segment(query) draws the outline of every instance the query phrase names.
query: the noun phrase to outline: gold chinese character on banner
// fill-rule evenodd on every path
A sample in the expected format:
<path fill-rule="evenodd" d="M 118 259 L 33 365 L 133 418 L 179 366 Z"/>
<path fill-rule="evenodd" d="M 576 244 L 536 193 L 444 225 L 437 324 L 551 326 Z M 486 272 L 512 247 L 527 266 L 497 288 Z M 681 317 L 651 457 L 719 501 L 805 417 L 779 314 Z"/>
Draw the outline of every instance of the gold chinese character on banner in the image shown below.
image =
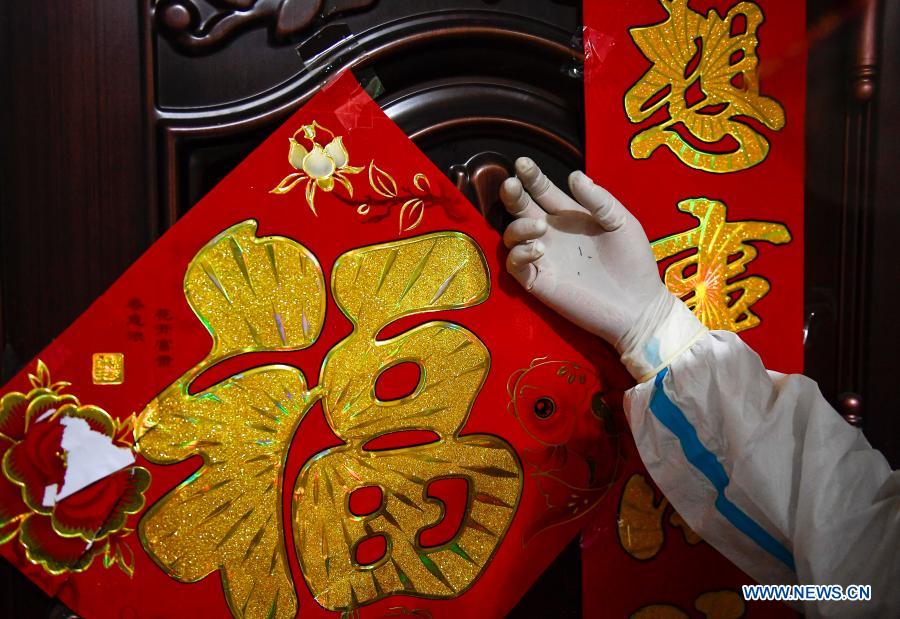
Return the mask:
<path fill-rule="evenodd" d="M 662 549 L 665 542 L 664 513 L 670 506 L 668 500 L 663 496 L 657 500 L 655 491 L 645 475 L 635 473 L 628 479 L 621 494 L 617 524 L 618 530 L 618 538 L 623 550 L 633 558 L 644 561 L 654 558 Z M 672 509 L 669 522 L 672 526 L 681 529 L 685 543 L 694 546 L 703 540 L 692 530 L 678 513 Z"/>
<path fill-rule="evenodd" d="M 426 312 L 467 308 L 487 300 L 491 283 L 481 249 L 470 237 L 455 232 L 440 232 L 350 251 L 336 261 L 330 286 L 339 309 L 353 322 L 353 332 L 332 348 L 323 362 L 319 385 L 311 388 L 300 370 L 290 365 L 264 365 L 230 377 L 198 393 L 191 393 L 191 383 L 210 366 L 239 353 L 302 350 L 316 342 L 325 324 L 325 276 L 315 257 L 299 243 L 283 237 L 255 237 L 256 223 L 249 220 L 228 229 L 205 246 L 190 263 L 184 284 L 185 297 L 213 338 L 211 354 L 152 401 L 140 415 L 136 446 L 149 461 L 166 465 L 199 455 L 204 465 L 149 509 L 138 527 L 144 548 L 163 570 L 181 582 L 194 582 L 219 569 L 229 607 L 237 618 L 291 618 L 297 614 L 297 599 L 287 557 L 289 540 L 282 517 L 287 456 L 301 421 L 317 401 L 321 399 L 329 426 L 345 443 L 317 453 L 302 469 L 293 490 L 292 516 L 293 536 L 304 577 L 318 603 L 331 610 L 351 610 L 395 593 L 438 598 L 457 597 L 477 579 L 497 548 L 515 513 L 522 485 L 521 467 L 511 446 L 494 435 L 460 433 L 490 368 L 488 350 L 476 335 L 459 325 L 442 321 L 426 322 L 390 338 L 378 339 L 378 334 L 396 320 Z M 451 478 L 466 482 L 464 522 L 452 537 L 435 546 L 424 543 L 423 533 L 444 521 L 444 504 L 429 495 L 430 483 Z M 419 365 L 421 379 L 412 392 L 398 399 L 382 400 L 376 394 L 375 383 L 383 373 L 404 362 Z M 372 440 L 409 431 L 425 431 L 437 436 L 429 443 L 393 448 L 371 447 Z M 351 512 L 350 495 L 361 489 L 378 489 L 382 502 L 368 514 Z M 380 557 L 361 557 L 360 547 L 375 538 L 384 541 Z"/>
<path fill-rule="evenodd" d="M 515 512 L 522 481 L 521 469 L 513 449 L 501 438 L 483 433 L 458 436 L 490 367 L 489 351 L 475 334 L 457 324 L 432 320 L 389 339 L 377 340 L 376 335 L 394 321 L 426 311 L 468 307 L 486 299 L 490 286 L 487 267 L 479 248 L 465 235 L 446 232 L 350 251 L 339 259 L 331 276 L 335 302 L 354 325 L 353 332 L 329 352 L 322 369 L 323 404 L 330 426 L 346 445 L 325 450 L 310 459 L 297 480 L 294 496 L 294 535 L 303 574 L 318 602 L 330 610 L 347 610 L 396 593 L 436 598 L 454 598 L 473 584 L 496 549 Z M 466 480 L 469 499 L 459 531 L 439 545 L 425 546 L 421 533 L 441 520 L 444 509 L 440 501 L 426 499 L 430 482 L 450 478 Z M 410 397 L 382 402 L 373 388 L 380 373 L 403 361 L 418 364 L 421 378 Z M 392 449 L 366 448 L 372 438 L 410 430 L 426 430 L 439 437 L 431 443 Z M 382 497 L 378 508 L 367 514 L 350 514 L 345 493 L 375 487 Z M 380 539 L 387 549 L 376 560 L 360 560 L 358 548 L 367 540 Z"/>
<path fill-rule="evenodd" d="M 669 290 L 684 301 L 707 328 L 739 332 L 757 326 L 761 320 L 750 310 L 753 305 L 768 293 L 770 285 L 764 277 L 752 276 L 736 279 L 746 271 L 748 263 L 755 259 L 758 253 L 749 241 L 763 241 L 775 244 L 784 244 L 791 240 L 790 232 L 783 224 L 763 221 L 727 221 L 726 204 L 705 198 L 694 198 L 680 202 L 677 209 L 691 214 L 699 220 L 699 226 L 690 230 L 662 238 L 651 244 L 656 260 L 661 261 L 675 256 L 687 250 L 693 250 L 691 254 L 674 262 L 665 269 L 664 281 Z"/>
<path fill-rule="evenodd" d="M 761 10 L 754 2 L 742 2 L 731 9 L 723 20 L 712 8 L 705 16 L 689 8 L 687 0 L 659 0 L 670 16 L 659 24 L 630 29 L 632 39 L 652 65 L 625 95 L 625 109 L 632 123 L 641 123 L 667 107 L 668 118 L 636 134 L 631 141 L 631 155 L 638 159 L 648 158 L 660 146 L 665 145 L 685 164 L 696 169 L 717 173 L 727 173 L 746 169 L 761 163 L 768 154 L 769 144 L 765 137 L 740 118 L 749 118 L 773 130 L 780 130 L 785 124 L 784 110 L 776 100 L 760 94 L 758 77 L 757 30 L 764 18 Z"/>
<path fill-rule="evenodd" d="M 206 370 L 222 360 L 247 352 L 302 350 L 315 342 L 324 326 L 326 295 L 323 271 L 313 254 L 293 240 L 282 237 L 255 237 L 256 222 L 245 220 L 212 239 L 191 261 L 184 279 L 184 294 L 192 309 L 213 338 L 208 357 L 169 386 L 142 411 L 135 434 L 137 451 L 154 464 L 172 464 L 199 455 L 204 465 L 149 508 L 139 523 L 140 540 L 151 558 L 170 576 L 182 582 L 196 582 L 219 569 L 229 607 L 236 617 L 286 619 L 296 616 L 297 601 L 289 566 L 281 516 L 282 480 L 287 454 L 296 429 L 319 395 L 317 389 L 310 389 L 301 370 L 289 365 L 264 365 L 230 377 L 198 393 L 190 393 L 191 383 Z"/>
<path fill-rule="evenodd" d="M 745 616 L 746 606 L 738 591 L 727 590 L 713 591 L 702 594 L 695 599 L 694 606 L 707 619 L 739 619 Z M 688 619 L 692 616 L 680 608 L 669 604 L 653 604 L 641 608 L 631 615 L 629 619 Z"/>

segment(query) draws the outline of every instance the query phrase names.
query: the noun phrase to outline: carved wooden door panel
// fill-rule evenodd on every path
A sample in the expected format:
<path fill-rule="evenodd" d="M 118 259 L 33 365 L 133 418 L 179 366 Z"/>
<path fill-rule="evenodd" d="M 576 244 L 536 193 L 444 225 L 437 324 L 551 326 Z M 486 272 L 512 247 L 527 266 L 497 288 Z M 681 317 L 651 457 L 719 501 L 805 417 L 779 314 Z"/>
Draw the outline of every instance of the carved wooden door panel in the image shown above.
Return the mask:
<path fill-rule="evenodd" d="M 558 183 L 583 161 L 583 110 L 580 0 L 279 0 L 49 0 L 0 4 L 3 164 L 0 168 L 0 318 L 3 378 L 8 378 L 91 303 L 141 252 L 335 72 L 349 66 L 368 84 L 380 105 L 496 226 L 503 224 L 495 193 L 516 155 L 532 155 Z M 896 116 L 878 112 L 897 108 L 900 85 L 898 38 L 876 44 L 856 43 L 857 33 L 895 32 L 900 24 L 900 3 L 892 0 L 867 11 L 849 0 L 808 3 L 812 40 L 809 75 L 807 218 L 807 368 L 833 402 L 844 391 L 860 392 L 864 408 L 843 411 L 863 415 L 871 440 L 900 462 L 900 432 L 890 412 L 889 351 L 900 348 L 900 331 L 892 328 L 898 260 L 891 258 L 890 239 L 900 228 L 896 203 L 899 131 Z M 574 543 L 525 597 L 514 615 L 580 616 L 580 557 Z M 3 562 L 1 608 L 4 616 L 40 616 L 63 612 Z M 881 57 L 884 64 L 876 90 L 867 88 Z M 868 345 L 874 332 L 885 347 Z M 894 139 L 873 139 L 891 130 Z"/>

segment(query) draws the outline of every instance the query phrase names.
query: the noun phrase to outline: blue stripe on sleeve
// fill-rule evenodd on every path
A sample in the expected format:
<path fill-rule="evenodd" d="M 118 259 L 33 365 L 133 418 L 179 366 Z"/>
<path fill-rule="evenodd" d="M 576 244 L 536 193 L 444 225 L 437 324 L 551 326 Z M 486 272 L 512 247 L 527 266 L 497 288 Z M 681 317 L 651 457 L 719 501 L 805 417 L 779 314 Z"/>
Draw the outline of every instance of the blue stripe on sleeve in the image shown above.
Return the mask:
<path fill-rule="evenodd" d="M 686 459 L 706 477 L 717 491 L 715 506 L 722 516 L 761 547 L 795 572 L 795 566 L 792 554 L 760 525 L 729 500 L 725 495 L 725 489 L 729 483 L 728 475 L 716 456 L 703 445 L 698 436 L 696 431 L 684 414 L 667 396 L 663 387 L 663 380 L 669 368 L 665 368 L 655 377 L 654 390 L 650 404 L 651 413 L 670 431 L 678 438 Z"/>

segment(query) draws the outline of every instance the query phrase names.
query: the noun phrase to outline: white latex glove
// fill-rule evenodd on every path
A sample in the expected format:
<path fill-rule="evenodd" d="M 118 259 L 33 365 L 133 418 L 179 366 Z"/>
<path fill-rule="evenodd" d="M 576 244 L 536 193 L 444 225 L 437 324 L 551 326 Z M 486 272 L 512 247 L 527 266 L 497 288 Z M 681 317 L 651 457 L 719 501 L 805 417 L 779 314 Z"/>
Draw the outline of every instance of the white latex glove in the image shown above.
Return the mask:
<path fill-rule="evenodd" d="M 501 187 L 501 197 L 507 209 L 516 219 L 505 231 L 503 240 L 510 249 L 506 268 L 525 288 L 564 317 L 615 346 L 629 372 L 640 382 L 648 380 L 694 343 L 706 330 L 685 305 L 668 291 L 662 282 L 646 234 L 637 219 L 605 189 L 595 184 L 579 170 L 569 175 L 569 184 L 574 200 L 554 185 L 529 158 L 516 160 L 516 176 L 506 180 Z"/>

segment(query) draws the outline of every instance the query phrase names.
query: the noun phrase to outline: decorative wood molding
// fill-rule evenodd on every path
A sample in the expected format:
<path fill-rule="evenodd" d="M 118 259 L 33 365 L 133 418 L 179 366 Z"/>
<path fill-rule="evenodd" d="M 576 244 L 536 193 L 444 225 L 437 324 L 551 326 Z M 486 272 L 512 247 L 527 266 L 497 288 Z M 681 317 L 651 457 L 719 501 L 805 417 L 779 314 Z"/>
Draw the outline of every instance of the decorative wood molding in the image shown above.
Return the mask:
<path fill-rule="evenodd" d="M 878 0 L 863 0 L 857 39 L 855 61 L 853 68 L 853 92 L 856 99 L 862 103 L 871 100 L 875 92 L 878 63 L 878 44 L 879 4 Z"/>
<path fill-rule="evenodd" d="M 190 55 L 206 54 L 215 51 L 249 29 L 267 27 L 272 41 L 277 44 L 284 44 L 311 25 L 316 18 L 324 19 L 342 12 L 364 8 L 372 4 L 376 0 L 204 0 L 172 0 L 161 2 L 151 9 L 153 17 L 159 30 L 180 52 Z M 213 10 L 212 14 L 201 10 L 200 3 Z"/>
<path fill-rule="evenodd" d="M 864 399 L 862 395 L 869 337 L 866 326 L 867 304 L 869 296 L 870 239 L 873 175 L 872 162 L 875 136 L 874 101 L 878 68 L 878 18 L 880 9 L 878 0 L 861 0 L 858 15 L 855 58 L 849 74 L 852 100 L 848 105 L 845 124 L 844 187 L 841 203 L 841 261 L 842 267 L 838 314 L 838 341 L 837 378 L 840 391 L 836 404 L 839 411 L 850 424 L 861 427 L 864 422 Z"/>
<path fill-rule="evenodd" d="M 453 45 L 499 45 L 526 55 L 548 59 L 562 68 L 584 61 L 581 49 L 572 46 L 571 34 L 525 16 L 485 10 L 443 10 L 411 15 L 377 25 L 329 47 L 315 63 L 286 82 L 248 99 L 213 107 L 162 109 L 156 104 L 154 66 L 147 66 L 148 158 L 156 182 L 154 200 L 158 206 L 155 231 L 167 228 L 189 207 L 183 195 L 185 145 L 200 140 L 230 140 L 275 126 L 312 96 L 331 75 L 345 69 L 363 69 L 425 49 L 453 49 Z M 447 103 L 432 102 L 429 106 L 434 112 L 431 118 L 408 123 L 405 116 L 409 109 L 398 100 L 389 97 L 381 102 L 386 113 L 409 132 L 414 140 L 421 141 L 467 129 L 498 133 L 528 135 L 531 140 L 579 165 L 581 158 L 580 136 L 577 129 L 561 136 L 553 127 L 568 120 L 577 123 L 579 109 L 571 109 L 554 93 L 539 92 L 524 83 L 505 84 L 503 80 L 492 78 L 480 84 L 471 84 L 465 95 L 457 95 L 456 101 L 464 101 L 470 95 L 496 102 L 505 100 L 510 105 L 494 105 L 494 112 L 502 108 L 502 115 L 489 116 L 464 112 L 462 117 L 454 116 Z M 152 61 L 155 46 L 152 9 L 147 15 L 145 49 Z M 519 117 L 506 110 L 531 106 L 540 111 L 534 118 Z M 553 78 L 565 83 L 574 79 L 561 69 Z M 548 114 L 555 121 L 545 125 Z M 303 61 L 298 57 L 298 69 L 303 67 Z M 445 90 L 457 88 L 450 84 Z"/>

